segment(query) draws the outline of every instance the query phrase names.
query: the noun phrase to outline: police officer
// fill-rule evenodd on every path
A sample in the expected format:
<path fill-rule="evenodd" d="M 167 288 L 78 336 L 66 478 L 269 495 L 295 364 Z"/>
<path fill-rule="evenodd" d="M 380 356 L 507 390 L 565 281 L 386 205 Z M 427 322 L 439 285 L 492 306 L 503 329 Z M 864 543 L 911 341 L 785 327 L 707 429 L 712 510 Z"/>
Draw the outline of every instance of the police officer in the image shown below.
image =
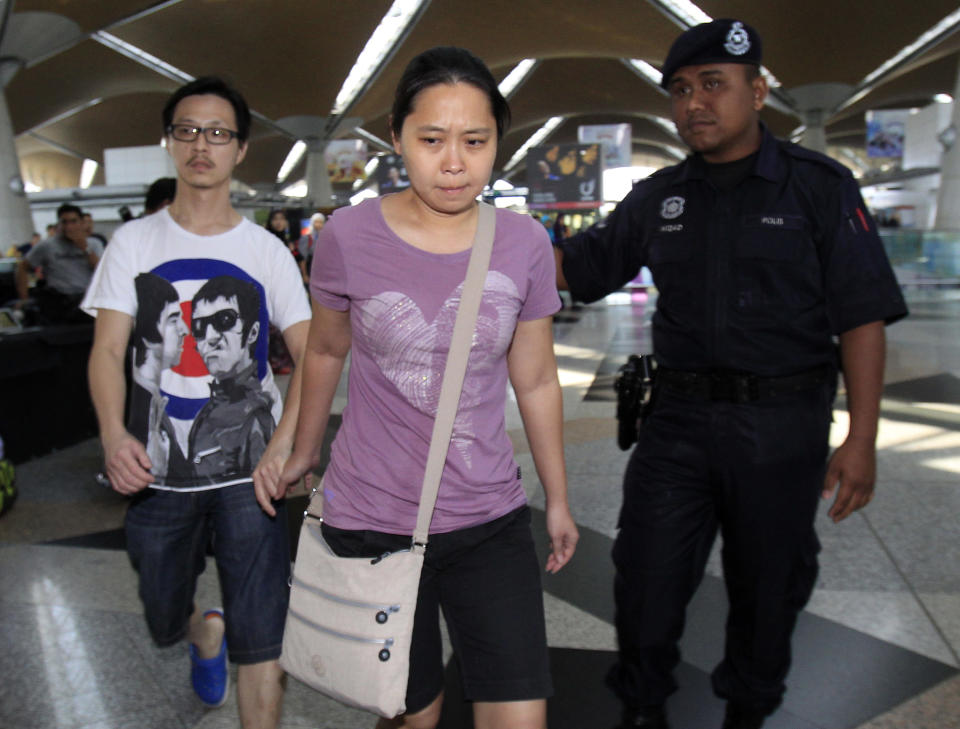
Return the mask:
<path fill-rule="evenodd" d="M 816 581 L 818 543 L 813 526 L 819 496 L 837 495 L 828 513 L 837 522 L 871 501 L 875 476 L 875 442 L 885 354 L 884 324 L 906 316 L 906 307 L 872 222 L 849 170 L 825 156 L 774 138 L 758 118 L 769 88 L 760 73 L 761 41 L 755 30 L 741 21 L 722 19 L 691 28 L 674 41 L 664 66 L 662 84 L 671 94 L 674 124 L 693 155 L 637 184 L 605 222 L 563 243 L 558 251 L 558 283 L 579 300 L 594 301 L 626 284 L 647 264 L 660 294 L 652 324 L 657 373 L 653 396 L 625 475 L 624 497 L 613 554 L 619 657 L 607 679 L 625 706 L 622 727 L 668 727 L 664 704 L 676 687 L 673 677 L 686 607 L 698 585 L 717 530 L 722 533 L 724 575 L 730 602 L 724 658 L 712 674 L 713 689 L 728 704 L 723 729 L 756 729 L 780 703 L 790 662 L 790 636 Z M 828 433 L 839 366 L 843 373 L 850 419 L 849 434 L 828 461 Z"/>

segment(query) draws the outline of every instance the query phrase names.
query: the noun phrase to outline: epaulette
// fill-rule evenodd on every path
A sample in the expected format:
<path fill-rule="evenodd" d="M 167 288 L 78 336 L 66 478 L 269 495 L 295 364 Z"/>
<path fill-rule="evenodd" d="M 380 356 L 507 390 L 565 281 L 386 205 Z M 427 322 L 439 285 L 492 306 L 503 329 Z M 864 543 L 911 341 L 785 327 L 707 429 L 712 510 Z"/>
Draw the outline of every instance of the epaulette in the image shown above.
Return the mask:
<path fill-rule="evenodd" d="M 685 161 L 679 163 L 661 168 L 653 172 L 646 177 L 636 182 L 633 186 L 634 191 L 640 188 L 650 188 L 652 191 L 658 189 L 662 183 L 673 184 L 671 180 L 663 179 L 676 175 L 679 169 L 685 162 Z"/>
<path fill-rule="evenodd" d="M 791 157 L 820 165 L 828 169 L 834 173 L 842 177 L 847 177 L 852 176 L 851 170 L 841 163 L 826 155 L 785 140 L 778 140 L 782 150 Z"/>

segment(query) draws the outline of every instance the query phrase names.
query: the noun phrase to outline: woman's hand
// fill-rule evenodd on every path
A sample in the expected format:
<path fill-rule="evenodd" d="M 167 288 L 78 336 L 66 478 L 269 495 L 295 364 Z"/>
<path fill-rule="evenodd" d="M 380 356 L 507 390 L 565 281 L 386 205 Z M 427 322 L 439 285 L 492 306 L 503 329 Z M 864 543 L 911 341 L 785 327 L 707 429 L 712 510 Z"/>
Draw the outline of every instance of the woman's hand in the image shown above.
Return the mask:
<path fill-rule="evenodd" d="M 546 514 L 547 528 L 550 539 L 551 552 L 546 563 L 546 572 L 551 573 L 556 573 L 571 559 L 575 551 L 579 536 L 578 530 L 569 510 L 568 504 L 564 502 L 556 505 L 547 504 Z"/>

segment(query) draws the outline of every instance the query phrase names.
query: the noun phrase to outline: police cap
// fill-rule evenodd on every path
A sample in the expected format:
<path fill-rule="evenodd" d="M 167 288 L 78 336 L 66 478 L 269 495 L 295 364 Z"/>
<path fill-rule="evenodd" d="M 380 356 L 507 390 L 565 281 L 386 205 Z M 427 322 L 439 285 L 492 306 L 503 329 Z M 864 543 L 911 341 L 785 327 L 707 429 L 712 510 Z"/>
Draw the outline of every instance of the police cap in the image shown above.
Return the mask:
<path fill-rule="evenodd" d="M 760 65 L 762 56 L 762 44 L 760 36 L 751 26 L 734 19 L 719 19 L 697 25 L 687 30 L 676 39 L 670 48 L 662 70 L 661 86 L 666 89 L 674 73 L 680 68 L 686 66 L 713 63 L 735 63 L 751 65 Z"/>

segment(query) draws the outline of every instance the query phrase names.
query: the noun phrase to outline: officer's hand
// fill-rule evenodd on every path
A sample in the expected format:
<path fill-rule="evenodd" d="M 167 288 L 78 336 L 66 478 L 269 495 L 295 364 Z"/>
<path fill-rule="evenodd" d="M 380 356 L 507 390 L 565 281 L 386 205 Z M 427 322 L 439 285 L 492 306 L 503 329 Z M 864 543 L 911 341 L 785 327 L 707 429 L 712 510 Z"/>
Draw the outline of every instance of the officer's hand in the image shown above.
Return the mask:
<path fill-rule="evenodd" d="M 548 503 L 546 511 L 547 530 L 550 537 L 551 552 L 547 559 L 546 568 L 547 573 L 556 573 L 567 563 L 574 554 L 579 537 L 577 528 L 566 503 L 554 505 Z"/>
<path fill-rule="evenodd" d="M 145 488 L 155 480 L 149 470 L 152 465 L 145 448 L 141 442 L 125 431 L 123 434 L 111 440 L 103 439 L 107 475 L 114 490 L 125 495 L 131 495 Z"/>
<path fill-rule="evenodd" d="M 875 443 L 872 439 L 854 440 L 848 438 L 833 454 L 829 461 L 822 495 L 825 500 L 830 498 L 839 485 L 836 498 L 827 515 L 835 522 L 839 522 L 871 501 L 874 492 L 876 461 Z"/>

